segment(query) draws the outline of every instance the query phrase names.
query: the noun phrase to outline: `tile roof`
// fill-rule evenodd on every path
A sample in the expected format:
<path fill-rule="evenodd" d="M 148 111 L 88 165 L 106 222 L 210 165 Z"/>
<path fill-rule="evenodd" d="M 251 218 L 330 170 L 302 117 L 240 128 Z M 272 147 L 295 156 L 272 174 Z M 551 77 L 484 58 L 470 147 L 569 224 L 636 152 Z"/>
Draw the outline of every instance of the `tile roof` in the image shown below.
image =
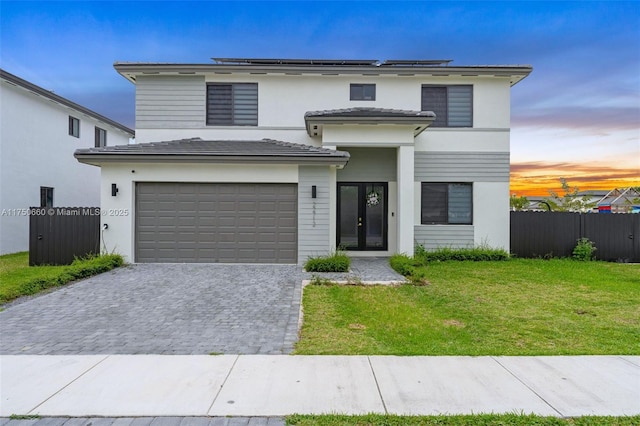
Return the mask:
<path fill-rule="evenodd" d="M 112 159 L 123 158 L 130 159 L 150 157 L 170 159 L 174 158 L 211 159 L 229 160 L 239 162 L 250 160 L 282 160 L 286 162 L 300 160 L 305 160 L 335 163 L 346 163 L 350 157 L 347 152 L 269 139 L 255 140 L 204 140 L 200 138 L 191 138 L 179 140 L 134 144 L 97 148 L 77 149 L 74 155 L 80 160 L 89 159 L 99 160 L 108 158 Z"/>

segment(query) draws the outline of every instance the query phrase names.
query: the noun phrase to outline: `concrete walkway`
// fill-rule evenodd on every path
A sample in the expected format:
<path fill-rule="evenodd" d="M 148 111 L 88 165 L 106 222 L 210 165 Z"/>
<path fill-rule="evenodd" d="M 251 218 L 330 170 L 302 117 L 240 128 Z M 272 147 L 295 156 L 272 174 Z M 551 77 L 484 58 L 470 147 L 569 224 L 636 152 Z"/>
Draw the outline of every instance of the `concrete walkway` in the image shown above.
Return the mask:
<path fill-rule="evenodd" d="M 270 355 L 171 356 L 167 355 L 98 355 L 54 356 L 4 355 L 0 357 L 0 416 L 36 414 L 41 416 L 104 417 L 204 416 L 265 417 L 293 414 L 339 413 L 350 414 L 381 413 L 414 415 L 492 413 L 532 413 L 551 416 L 616 415 L 640 414 L 640 356 L 501 357 L 300 356 Z"/>

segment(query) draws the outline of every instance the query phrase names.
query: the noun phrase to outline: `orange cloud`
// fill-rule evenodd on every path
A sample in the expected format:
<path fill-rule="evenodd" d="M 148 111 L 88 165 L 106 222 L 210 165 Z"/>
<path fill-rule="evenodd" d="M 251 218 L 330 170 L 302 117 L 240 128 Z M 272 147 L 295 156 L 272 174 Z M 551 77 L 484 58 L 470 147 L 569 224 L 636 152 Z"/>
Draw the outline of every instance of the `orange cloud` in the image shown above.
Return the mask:
<path fill-rule="evenodd" d="M 574 163 L 529 162 L 525 163 L 511 163 L 511 172 L 510 189 L 512 194 L 531 196 L 548 196 L 550 190 L 561 192 L 560 178 L 565 178 L 571 187 L 578 187 L 581 191 L 590 190 L 605 190 L 633 186 L 640 186 L 640 171 L 636 168 L 615 167 L 593 163 Z"/>

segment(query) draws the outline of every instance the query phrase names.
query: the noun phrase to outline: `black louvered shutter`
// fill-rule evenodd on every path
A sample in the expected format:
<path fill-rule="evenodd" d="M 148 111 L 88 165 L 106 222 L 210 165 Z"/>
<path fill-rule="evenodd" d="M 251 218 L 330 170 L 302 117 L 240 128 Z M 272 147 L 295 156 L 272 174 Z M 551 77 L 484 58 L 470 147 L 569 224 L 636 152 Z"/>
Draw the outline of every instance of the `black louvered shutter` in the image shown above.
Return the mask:
<path fill-rule="evenodd" d="M 436 118 L 431 126 L 434 127 L 448 127 L 448 117 L 447 110 L 448 100 L 447 87 L 441 86 L 422 86 L 422 104 L 421 109 L 424 111 L 431 111 L 436 114 Z"/>

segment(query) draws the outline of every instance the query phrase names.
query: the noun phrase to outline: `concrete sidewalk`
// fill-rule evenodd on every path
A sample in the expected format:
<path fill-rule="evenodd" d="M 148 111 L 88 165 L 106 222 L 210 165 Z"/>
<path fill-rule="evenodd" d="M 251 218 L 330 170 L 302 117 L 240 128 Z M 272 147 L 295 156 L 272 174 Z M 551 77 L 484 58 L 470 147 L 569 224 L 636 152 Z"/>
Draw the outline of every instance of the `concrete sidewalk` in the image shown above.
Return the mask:
<path fill-rule="evenodd" d="M 296 413 L 309 414 L 332 413 L 356 414 L 377 413 L 416 415 L 490 413 L 532 413 L 551 416 L 626 415 L 640 414 L 640 356 L 502 357 L 446 357 L 231 355 L 210 356 L 116 355 L 54 356 L 2 355 L 0 359 L 0 416 L 35 414 L 43 416 L 104 417 L 169 416 L 280 416 Z"/>

